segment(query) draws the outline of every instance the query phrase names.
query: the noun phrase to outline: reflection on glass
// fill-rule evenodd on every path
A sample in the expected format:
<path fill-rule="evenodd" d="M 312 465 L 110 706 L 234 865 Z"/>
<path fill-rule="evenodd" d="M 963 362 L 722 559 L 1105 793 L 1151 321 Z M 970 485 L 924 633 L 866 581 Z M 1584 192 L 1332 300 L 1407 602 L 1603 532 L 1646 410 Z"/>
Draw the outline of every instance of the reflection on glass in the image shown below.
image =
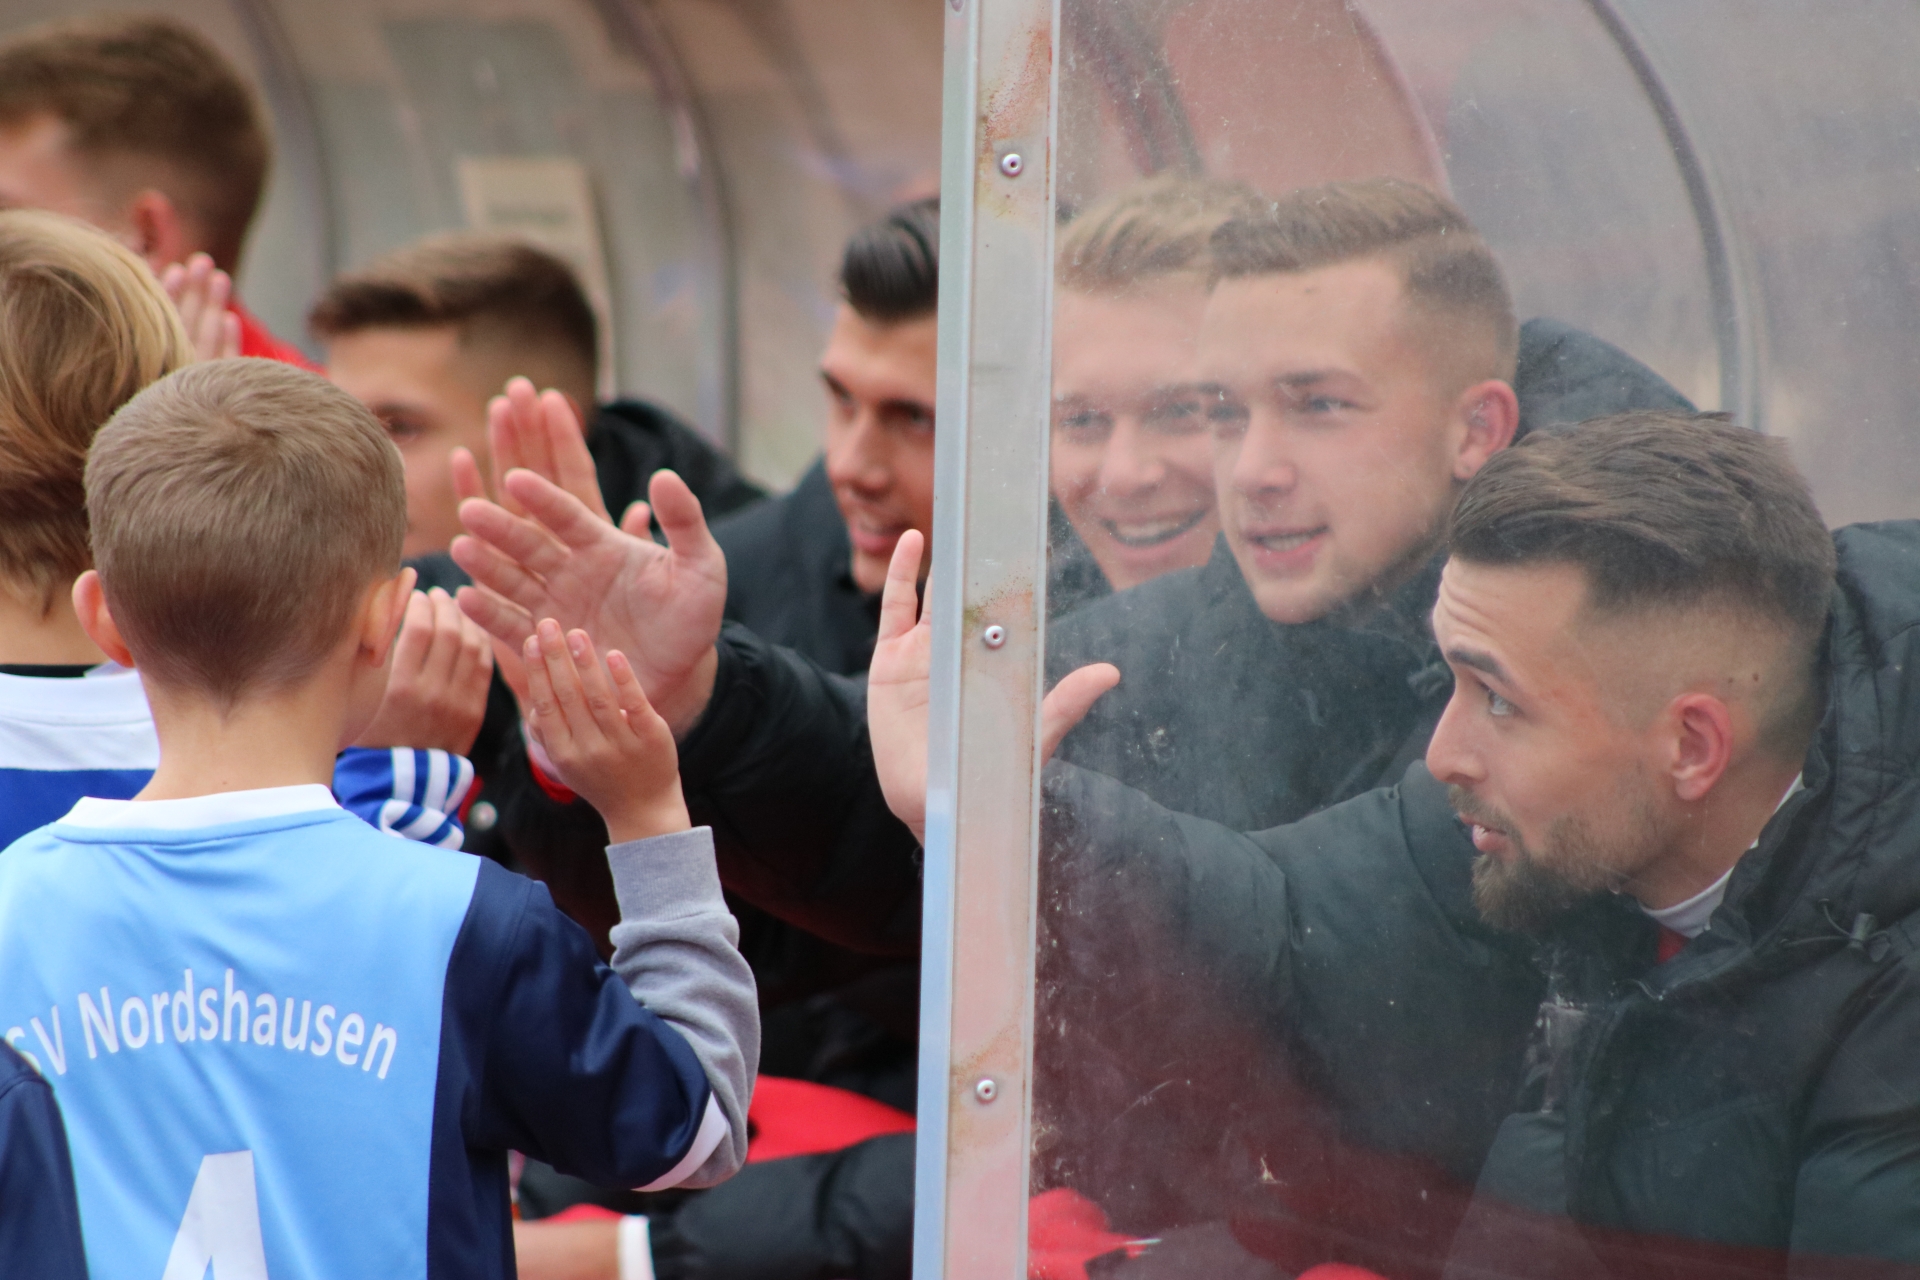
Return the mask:
<path fill-rule="evenodd" d="M 1920 1233 L 1887 1193 L 1920 1195 L 1920 1147 L 1892 1094 L 1879 1109 L 1814 1045 L 1854 1044 L 1874 1062 L 1883 1032 L 1854 1041 L 1856 1007 L 1907 981 L 1886 925 L 1919 905 L 1890 863 L 1869 888 L 1834 870 L 1872 850 L 1808 832 L 1837 795 L 1835 716 L 1876 714 L 1826 675 L 1851 660 L 1822 635 L 1886 644 L 1892 617 L 1827 613 L 1834 548 L 1800 479 L 1769 440 L 1706 418 L 1656 368 L 1702 388 L 1701 296 L 1646 273 L 1697 248 L 1648 211 L 1673 193 L 1673 176 L 1502 232 L 1512 263 L 1450 196 L 1429 107 L 1532 45 L 1557 58 L 1593 35 L 1590 23 L 1473 18 L 1450 53 L 1410 81 L 1344 5 L 1257 6 L 1224 1 L 1066 6 L 1054 348 L 1048 677 L 1111 661 L 1123 679 L 1063 741 L 1045 776 L 1035 1049 L 1033 1250 L 1113 1275 L 1280 1276 L 1345 1262 L 1389 1276 L 1815 1275 L 1841 1255 L 1920 1263 Z M 1475 145 L 1475 202 L 1509 187 L 1543 209 L 1567 157 Z M 1841 537 L 1842 584 L 1855 563 L 1920 567 L 1920 537 L 1898 530 Z M 1454 102 L 1442 139 L 1473 133 Z M 1628 247 L 1609 276 L 1601 233 Z"/>

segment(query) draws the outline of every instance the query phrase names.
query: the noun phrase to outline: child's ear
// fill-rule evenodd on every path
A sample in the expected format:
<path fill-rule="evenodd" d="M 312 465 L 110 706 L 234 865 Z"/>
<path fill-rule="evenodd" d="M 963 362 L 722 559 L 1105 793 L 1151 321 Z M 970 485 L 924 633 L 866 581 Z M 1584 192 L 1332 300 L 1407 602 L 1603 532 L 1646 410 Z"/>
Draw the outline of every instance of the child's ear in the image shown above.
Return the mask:
<path fill-rule="evenodd" d="M 71 597 L 79 622 L 89 638 L 110 660 L 121 666 L 132 668 L 135 662 L 111 615 L 98 574 L 90 569 L 80 575 L 73 585 Z"/>
<path fill-rule="evenodd" d="M 362 609 L 359 641 L 361 652 L 371 666 L 384 667 L 405 618 L 407 605 L 417 579 L 417 572 L 409 567 L 403 569 L 395 577 L 377 582 L 369 590 Z"/>

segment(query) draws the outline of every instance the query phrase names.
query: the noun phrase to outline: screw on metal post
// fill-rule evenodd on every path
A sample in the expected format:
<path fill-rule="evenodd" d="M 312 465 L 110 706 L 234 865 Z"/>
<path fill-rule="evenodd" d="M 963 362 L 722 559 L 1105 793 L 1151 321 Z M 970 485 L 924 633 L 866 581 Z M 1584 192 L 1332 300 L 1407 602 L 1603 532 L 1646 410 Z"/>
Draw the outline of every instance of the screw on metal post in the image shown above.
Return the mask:
<path fill-rule="evenodd" d="M 997 1084 L 992 1078 L 983 1078 L 975 1084 L 974 1092 L 978 1101 L 984 1104 L 993 1102 L 997 1095 Z"/>
<path fill-rule="evenodd" d="M 1009 178 L 1017 177 L 1023 171 L 1024 161 L 1020 154 L 1013 152 L 1009 152 L 1002 156 L 999 162 L 999 166 L 1002 173 Z"/>
<path fill-rule="evenodd" d="M 997 649 L 1003 646 L 1007 638 L 1007 633 L 1004 625 L 994 624 L 985 628 L 982 634 L 983 643 L 990 649 Z"/>

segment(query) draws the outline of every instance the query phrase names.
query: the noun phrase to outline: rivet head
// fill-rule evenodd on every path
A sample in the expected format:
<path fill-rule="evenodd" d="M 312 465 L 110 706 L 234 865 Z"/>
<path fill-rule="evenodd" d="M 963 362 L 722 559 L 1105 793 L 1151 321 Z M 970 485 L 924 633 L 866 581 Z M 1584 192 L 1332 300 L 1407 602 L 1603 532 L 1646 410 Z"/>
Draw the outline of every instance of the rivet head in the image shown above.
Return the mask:
<path fill-rule="evenodd" d="M 983 1078 L 976 1083 L 974 1090 L 975 1095 L 980 1103 L 991 1103 L 997 1096 L 998 1089 L 995 1081 L 990 1078 Z"/>
<path fill-rule="evenodd" d="M 999 162 L 999 168 L 1004 175 L 1010 178 L 1017 177 L 1023 171 L 1024 163 L 1023 159 L 1018 153 L 1010 152 L 1002 156 Z"/>
<path fill-rule="evenodd" d="M 985 628 L 982 634 L 983 643 L 990 649 L 998 649 L 1005 644 L 1007 637 L 1006 629 L 997 623 Z"/>

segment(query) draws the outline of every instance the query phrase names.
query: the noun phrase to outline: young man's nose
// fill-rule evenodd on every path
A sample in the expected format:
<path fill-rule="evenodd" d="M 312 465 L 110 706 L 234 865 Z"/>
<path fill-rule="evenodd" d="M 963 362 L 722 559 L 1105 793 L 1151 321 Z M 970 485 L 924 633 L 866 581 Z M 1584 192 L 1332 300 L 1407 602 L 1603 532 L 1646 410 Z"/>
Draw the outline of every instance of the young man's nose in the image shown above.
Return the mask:
<path fill-rule="evenodd" d="M 1228 481 L 1237 493 L 1252 497 L 1267 494 L 1283 496 L 1293 491 L 1299 483 L 1299 473 L 1283 432 L 1277 425 L 1263 421 L 1257 413 L 1239 442 Z"/>
<path fill-rule="evenodd" d="M 892 473 L 885 435 L 875 413 L 863 410 L 856 414 L 846 428 L 831 441 L 827 450 L 826 467 L 830 482 L 836 486 L 848 486 L 870 493 L 883 492 L 891 487 Z"/>
<path fill-rule="evenodd" d="M 1110 495 L 1125 495 L 1153 487 L 1165 477 L 1166 467 L 1153 439 L 1132 419 L 1125 419 L 1115 425 L 1103 452 L 1098 477 L 1099 490 Z"/>

